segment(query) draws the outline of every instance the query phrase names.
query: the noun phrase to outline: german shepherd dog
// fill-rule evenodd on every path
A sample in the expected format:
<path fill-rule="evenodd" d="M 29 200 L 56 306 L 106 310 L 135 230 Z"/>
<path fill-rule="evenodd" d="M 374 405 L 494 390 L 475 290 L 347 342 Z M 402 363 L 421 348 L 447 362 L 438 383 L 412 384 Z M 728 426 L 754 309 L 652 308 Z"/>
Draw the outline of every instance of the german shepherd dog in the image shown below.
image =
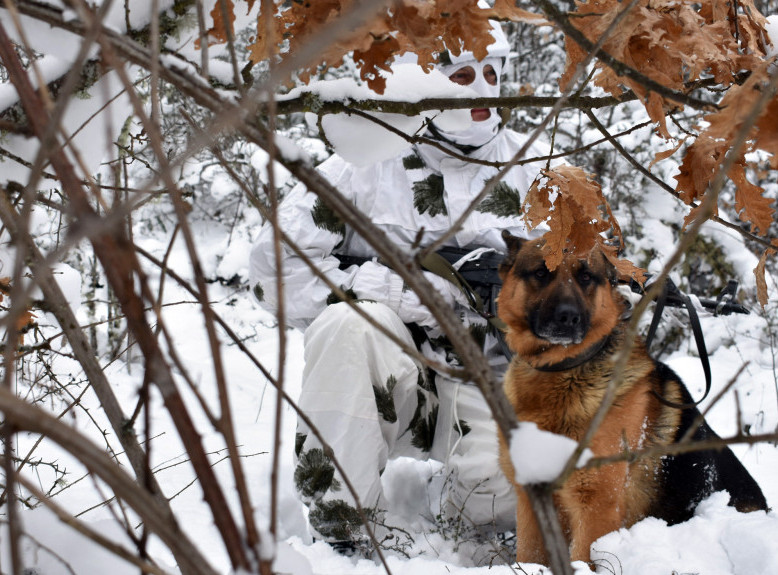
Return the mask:
<path fill-rule="evenodd" d="M 543 240 L 523 240 L 504 232 L 508 253 L 499 270 L 503 285 L 498 302 L 499 317 L 508 325 L 506 339 L 515 355 L 505 376 L 504 389 L 520 421 L 535 422 L 539 428 L 580 441 L 600 405 L 614 370 L 614 358 L 624 341 L 626 301 L 617 289 L 617 273 L 598 247 L 585 260 L 569 253 L 553 272 L 546 267 L 541 250 Z M 729 448 L 646 458 L 575 471 L 554 497 L 560 521 L 568 540 L 572 560 L 590 561 L 590 545 L 601 536 L 652 515 L 673 524 L 692 518 L 696 504 L 715 491 L 726 490 L 734 507 L 743 512 L 768 509 L 762 490 Z M 667 366 L 650 358 L 642 341 L 633 346 L 615 400 L 589 446 L 596 457 L 674 444 L 692 429 L 691 441 L 712 440 L 719 436 L 703 421 L 697 408 L 678 409 L 665 403 L 688 404 L 693 400 L 678 376 Z M 504 440 L 501 436 L 501 467 L 517 489 L 517 562 L 547 563 L 542 539 L 526 494 L 517 482 Z"/>

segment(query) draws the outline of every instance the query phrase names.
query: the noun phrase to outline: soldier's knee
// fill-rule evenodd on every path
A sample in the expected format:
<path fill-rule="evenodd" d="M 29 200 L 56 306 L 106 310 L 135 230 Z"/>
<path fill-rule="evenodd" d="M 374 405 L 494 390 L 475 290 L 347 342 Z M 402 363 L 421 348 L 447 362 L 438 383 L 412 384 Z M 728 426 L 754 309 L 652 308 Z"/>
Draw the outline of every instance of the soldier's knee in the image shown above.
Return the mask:
<path fill-rule="evenodd" d="M 329 347 L 341 347 L 346 346 L 350 349 L 375 346 L 378 342 L 383 346 L 388 339 L 380 333 L 376 325 L 381 326 L 403 340 L 412 341 L 406 327 L 394 311 L 385 305 L 377 302 L 361 302 L 357 304 L 359 311 L 345 302 L 329 305 L 308 328 L 305 335 L 306 347 L 324 346 Z"/>

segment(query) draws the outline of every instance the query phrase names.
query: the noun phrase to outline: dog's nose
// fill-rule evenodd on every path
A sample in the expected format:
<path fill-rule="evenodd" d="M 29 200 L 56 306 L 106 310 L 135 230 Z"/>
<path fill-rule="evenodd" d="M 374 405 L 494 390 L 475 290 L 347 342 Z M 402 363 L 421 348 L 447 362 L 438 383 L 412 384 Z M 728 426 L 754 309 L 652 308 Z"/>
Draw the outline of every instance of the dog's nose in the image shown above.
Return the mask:
<path fill-rule="evenodd" d="M 540 306 L 534 313 L 530 313 L 530 320 L 533 333 L 540 338 L 545 339 L 554 344 L 563 345 L 568 345 L 580 343 L 588 330 L 588 316 L 585 308 L 573 301 L 560 301 L 553 305 Z"/>
<path fill-rule="evenodd" d="M 579 307 L 575 305 L 564 303 L 560 303 L 556 308 L 554 312 L 554 320 L 557 325 L 561 327 L 575 328 L 581 324 L 582 319 L 582 315 Z"/>

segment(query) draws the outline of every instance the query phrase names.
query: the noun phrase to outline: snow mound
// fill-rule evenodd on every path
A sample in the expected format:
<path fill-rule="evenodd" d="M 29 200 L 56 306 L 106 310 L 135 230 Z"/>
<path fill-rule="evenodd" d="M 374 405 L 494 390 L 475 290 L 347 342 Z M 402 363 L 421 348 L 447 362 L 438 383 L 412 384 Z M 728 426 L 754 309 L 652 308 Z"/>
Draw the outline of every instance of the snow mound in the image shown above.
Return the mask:
<path fill-rule="evenodd" d="M 778 572 L 778 547 L 774 544 L 778 536 L 778 517 L 772 512 L 740 513 L 727 505 L 730 496 L 725 491 L 713 495 L 699 505 L 693 518 L 685 523 L 669 526 L 663 520 L 648 518 L 627 529 L 612 532 L 596 541 L 592 547 L 592 560 L 601 565 L 615 565 L 618 572 L 624 575 L 654 575 L 660 573 L 704 573 L 708 575 L 766 575 Z"/>

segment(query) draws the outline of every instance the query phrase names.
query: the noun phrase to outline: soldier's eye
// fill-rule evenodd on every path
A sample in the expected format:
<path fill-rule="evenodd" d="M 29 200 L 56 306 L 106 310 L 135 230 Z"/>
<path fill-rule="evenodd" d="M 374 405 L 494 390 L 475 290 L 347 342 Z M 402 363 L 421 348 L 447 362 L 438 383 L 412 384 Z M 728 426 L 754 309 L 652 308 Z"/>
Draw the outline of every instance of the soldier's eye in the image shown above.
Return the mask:
<path fill-rule="evenodd" d="M 484 68 L 483 73 L 484 77 L 488 84 L 492 85 L 496 85 L 498 80 L 496 72 L 492 65 L 488 65 Z"/>

